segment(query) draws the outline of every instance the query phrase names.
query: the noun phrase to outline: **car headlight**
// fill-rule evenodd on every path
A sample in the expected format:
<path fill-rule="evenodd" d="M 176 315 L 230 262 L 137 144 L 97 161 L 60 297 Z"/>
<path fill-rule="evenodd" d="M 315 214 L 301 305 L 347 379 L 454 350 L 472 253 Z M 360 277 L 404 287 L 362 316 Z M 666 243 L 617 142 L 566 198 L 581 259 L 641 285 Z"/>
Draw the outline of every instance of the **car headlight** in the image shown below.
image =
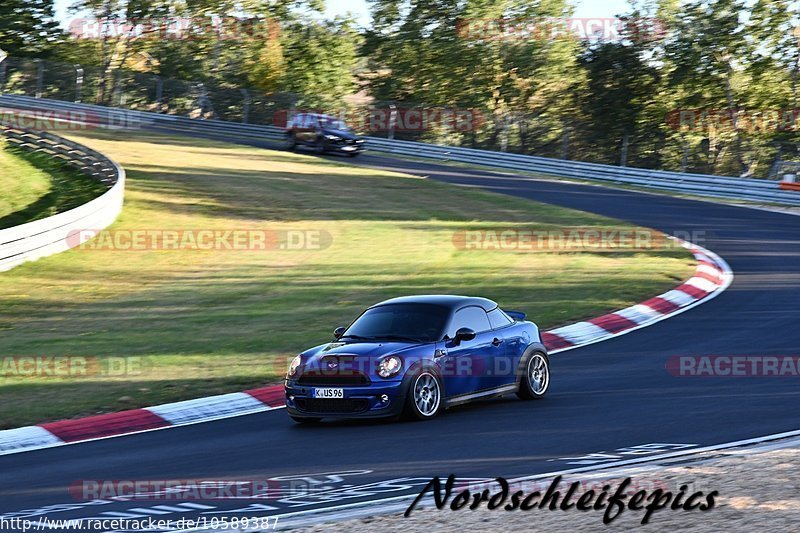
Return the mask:
<path fill-rule="evenodd" d="M 301 364 L 302 361 L 301 356 L 298 355 L 291 361 L 288 372 L 288 376 L 294 376 L 297 372 L 297 370 Z"/>
<path fill-rule="evenodd" d="M 327 139 L 331 141 L 341 140 L 340 139 L 340 137 L 335 135 L 326 134 L 325 137 Z"/>
<path fill-rule="evenodd" d="M 377 372 L 380 377 L 387 378 L 394 376 L 402 369 L 402 360 L 396 356 L 389 356 L 382 359 L 378 362 L 378 367 Z"/>

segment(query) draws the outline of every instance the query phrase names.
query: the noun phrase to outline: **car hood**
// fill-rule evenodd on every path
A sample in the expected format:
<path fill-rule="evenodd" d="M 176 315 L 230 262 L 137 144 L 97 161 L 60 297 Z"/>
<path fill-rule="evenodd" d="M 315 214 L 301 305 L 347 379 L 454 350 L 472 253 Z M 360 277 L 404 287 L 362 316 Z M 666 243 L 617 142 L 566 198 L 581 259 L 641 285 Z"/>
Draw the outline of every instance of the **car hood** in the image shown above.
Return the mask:
<path fill-rule="evenodd" d="M 301 374 L 312 374 L 326 371 L 330 369 L 328 363 L 335 361 L 338 369 L 344 373 L 358 371 L 374 378 L 376 366 L 379 359 L 390 354 L 399 356 L 407 363 L 406 368 L 418 359 L 429 358 L 433 355 L 437 343 L 381 342 L 333 342 L 304 351 L 301 355 L 303 359 Z"/>
<path fill-rule="evenodd" d="M 422 343 L 397 342 L 333 342 L 310 349 L 303 354 L 312 357 L 336 356 L 343 355 L 366 356 L 382 356 L 402 351 L 417 346 L 422 346 Z"/>
<path fill-rule="evenodd" d="M 338 136 L 344 139 L 351 140 L 358 140 L 360 137 L 349 131 L 333 129 L 324 129 L 322 134 L 334 135 Z"/>

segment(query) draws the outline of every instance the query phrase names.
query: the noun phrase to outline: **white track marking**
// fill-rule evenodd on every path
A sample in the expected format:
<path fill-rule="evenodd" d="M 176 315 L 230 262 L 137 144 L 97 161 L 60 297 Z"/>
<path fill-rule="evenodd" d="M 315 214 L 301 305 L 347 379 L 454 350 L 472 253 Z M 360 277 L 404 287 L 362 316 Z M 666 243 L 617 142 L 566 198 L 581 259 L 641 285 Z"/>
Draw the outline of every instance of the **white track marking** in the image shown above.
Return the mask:
<path fill-rule="evenodd" d="M 173 425 L 179 425 L 186 422 L 197 422 L 231 414 L 236 414 L 244 412 L 255 412 L 265 405 L 252 396 L 242 392 L 237 392 L 167 404 L 145 408 Z"/>
<path fill-rule="evenodd" d="M 605 336 L 610 333 L 601 327 L 589 322 L 579 322 L 547 332 L 558 336 L 576 345 L 580 345 L 600 336 Z"/>
<path fill-rule="evenodd" d="M 549 353 L 553 354 L 558 353 L 579 348 L 633 332 L 656 323 L 673 317 L 688 311 L 715 298 L 724 292 L 730 285 L 733 281 L 734 275 L 728 264 L 720 257 L 711 251 L 697 245 L 690 245 L 702 251 L 707 255 L 714 258 L 714 262 L 720 266 L 722 280 L 717 290 L 701 299 L 697 300 L 692 303 L 669 314 L 660 314 L 651 320 L 643 322 L 635 327 L 621 331 L 615 334 L 610 334 L 579 346 L 572 346 L 554 350 Z M 714 269 L 715 275 L 719 276 L 720 272 Z M 623 311 L 617 311 L 620 315 Z"/>
<path fill-rule="evenodd" d="M 51 433 L 43 428 L 38 426 L 28 426 L 9 430 L 0 431 L 0 449 L 7 447 L 10 449 L 0 452 L 0 455 L 7 453 L 14 453 L 24 451 L 28 449 L 48 447 L 61 444 L 61 440 Z"/>
<path fill-rule="evenodd" d="M 638 304 L 631 307 L 617 311 L 614 313 L 637 324 L 642 324 L 660 317 L 664 315 L 656 311 L 650 307 L 640 304 Z"/>

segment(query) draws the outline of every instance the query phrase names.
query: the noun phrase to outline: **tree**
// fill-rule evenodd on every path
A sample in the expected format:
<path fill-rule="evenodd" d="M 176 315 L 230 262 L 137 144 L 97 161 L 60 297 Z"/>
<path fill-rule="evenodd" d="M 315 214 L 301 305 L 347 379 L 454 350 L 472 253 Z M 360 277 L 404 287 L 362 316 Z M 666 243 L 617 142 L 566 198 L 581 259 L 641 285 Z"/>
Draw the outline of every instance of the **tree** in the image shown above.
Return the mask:
<path fill-rule="evenodd" d="M 665 99 L 662 84 L 662 74 L 653 58 L 657 51 L 659 34 L 652 17 L 645 16 L 644 12 L 635 9 L 631 13 L 621 16 L 620 38 L 613 41 L 599 41 L 588 45 L 581 59 L 581 66 L 585 69 L 588 80 L 586 91 L 581 99 L 588 124 L 583 131 L 583 141 L 593 153 L 592 159 L 625 166 L 630 162 L 637 166 L 656 166 L 660 165 L 660 123 L 665 111 L 661 105 Z"/>
<path fill-rule="evenodd" d="M 1 0 L 0 5 L 0 47 L 8 53 L 10 57 L 41 57 L 50 51 L 53 45 L 57 43 L 61 34 L 57 24 L 54 20 L 53 0 Z"/>
<path fill-rule="evenodd" d="M 568 39 L 551 39 L 538 33 L 528 36 L 508 31 L 517 22 L 536 25 L 548 20 L 568 15 L 572 11 L 567 2 L 560 0 L 548 0 L 535 3 L 513 0 L 494 2 L 483 0 L 456 1 L 420 0 L 412 2 L 393 0 L 372 0 L 373 26 L 367 33 L 364 53 L 369 55 L 371 70 L 379 74 L 368 80 L 370 91 L 378 99 L 424 105 L 485 110 L 486 126 L 481 132 L 472 131 L 465 134 L 471 144 L 494 148 L 552 152 L 558 150 L 565 123 L 570 122 L 577 112 L 575 96 L 582 77 L 576 61 L 580 48 L 576 41 Z"/>
<path fill-rule="evenodd" d="M 639 126 L 640 115 L 652 94 L 658 78 L 656 70 L 645 63 L 633 46 L 610 42 L 601 44 L 589 50 L 582 61 L 587 71 L 588 80 L 588 94 L 585 100 L 585 110 L 590 120 L 589 130 L 592 144 L 600 149 L 596 157 L 603 157 L 603 153 L 610 155 L 608 162 L 626 165 L 632 137 L 636 136 Z"/>
<path fill-rule="evenodd" d="M 333 21 L 305 21 L 288 25 L 283 33 L 282 52 L 285 68 L 280 85 L 283 91 L 292 92 L 298 95 L 297 105 L 302 107 L 331 109 L 342 105 L 344 97 L 354 92 L 355 86 L 353 74 L 357 59 L 357 52 L 360 39 L 355 29 L 353 20 L 348 19 L 337 19 Z"/>

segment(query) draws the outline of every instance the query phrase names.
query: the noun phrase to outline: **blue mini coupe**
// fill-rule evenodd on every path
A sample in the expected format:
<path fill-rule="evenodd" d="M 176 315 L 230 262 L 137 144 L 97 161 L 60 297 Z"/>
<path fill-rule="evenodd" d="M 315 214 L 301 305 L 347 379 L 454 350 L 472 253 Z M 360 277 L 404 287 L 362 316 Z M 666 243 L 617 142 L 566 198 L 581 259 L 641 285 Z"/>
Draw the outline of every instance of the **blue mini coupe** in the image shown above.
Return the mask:
<path fill-rule="evenodd" d="M 309 349 L 292 360 L 285 381 L 286 405 L 290 417 L 300 423 L 317 422 L 324 418 L 356 418 L 403 417 L 415 420 L 432 419 L 444 409 L 460 404 L 514 392 L 521 399 L 538 399 L 546 394 L 550 381 L 549 359 L 536 325 L 526 320 L 523 313 L 501 310 L 495 302 L 484 298 L 446 295 L 427 295 L 396 298 L 379 303 L 367 309 L 348 327 L 339 327 L 334 332 L 335 341 Z"/>

